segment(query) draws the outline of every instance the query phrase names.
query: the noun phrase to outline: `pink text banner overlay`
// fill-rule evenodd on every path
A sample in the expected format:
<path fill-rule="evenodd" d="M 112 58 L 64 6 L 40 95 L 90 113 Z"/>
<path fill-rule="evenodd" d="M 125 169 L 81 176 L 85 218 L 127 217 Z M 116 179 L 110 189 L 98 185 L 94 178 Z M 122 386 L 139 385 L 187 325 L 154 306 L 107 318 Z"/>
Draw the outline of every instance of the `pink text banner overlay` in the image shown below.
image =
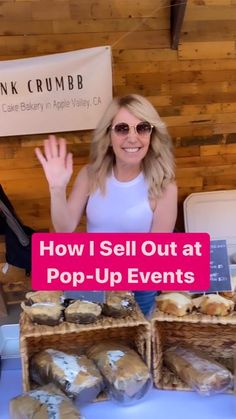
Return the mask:
<path fill-rule="evenodd" d="M 144 290 L 207 291 L 210 285 L 210 236 L 206 233 L 34 233 L 32 241 L 32 289 L 37 290 L 69 290 L 94 291 Z"/>

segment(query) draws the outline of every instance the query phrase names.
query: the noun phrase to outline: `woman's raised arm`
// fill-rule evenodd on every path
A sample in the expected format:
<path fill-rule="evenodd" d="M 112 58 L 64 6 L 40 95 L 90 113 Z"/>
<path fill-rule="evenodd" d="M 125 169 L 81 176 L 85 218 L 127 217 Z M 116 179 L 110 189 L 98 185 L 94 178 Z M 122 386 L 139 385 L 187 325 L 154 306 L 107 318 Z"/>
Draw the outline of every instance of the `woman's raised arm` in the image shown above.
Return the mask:
<path fill-rule="evenodd" d="M 70 196 L 67 201 L 66 189 L 73 172 L 73 159 L 71 153 L 67 153 L 66 140 L 62 138 L 58 139 L 53 135 L 50 135 L 44 142 L 44 154 L 38 147 L 35 150 L 36 155 L 43 168 L 49 187 L 51 202 L 51 218 L 55 231 L 60 232 L 71 232 L 75 230 L 79 222 L 88 198 L 88 176 L 86 167 L 81 170 L 77 177 Z"/>

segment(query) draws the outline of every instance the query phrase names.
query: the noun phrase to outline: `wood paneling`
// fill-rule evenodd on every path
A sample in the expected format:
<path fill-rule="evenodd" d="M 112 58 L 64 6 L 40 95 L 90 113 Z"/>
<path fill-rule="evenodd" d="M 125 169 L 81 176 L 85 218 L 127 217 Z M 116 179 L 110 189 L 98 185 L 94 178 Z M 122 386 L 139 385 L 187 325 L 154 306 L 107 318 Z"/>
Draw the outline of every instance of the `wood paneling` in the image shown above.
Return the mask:
<path fill-rule="evenodd" d="M 235 189 L 236 185 L 236 7 L 236 0 L 188 0 L 181 34 L 179 47 L 177 51 L 170 49 L 170 0 L 108 0 L 104 1 L 84 0 L 53 0 L 49 2 L 45 0 L 1 0 L 0 5 L 0 60 L 12 59 L 67 51 L 109 44 L 112 48 L 114 94 L 119 95 L 134 92 L 147 96 L 155 106 L 166 123 L 173 139 L 176 162 L 176 171 L 179 190 L 179 213 L 177 228 L 183 229 L 182 203 L 189 193 L 225 189 Z M 48 188 L 41 169 L 34 155 L 34 148 L 42 143 L 43 135 L 9 137 L 0 139 L 0 167 L 2 184 L 24 222 L 37 229 L 50 229 L 50 218 Z M 75 172 L 88 161 L 91 131 L 62 133 L 67 139 L 75 161 Z M 78 230 L 85 230 L 85 217 Z"/>

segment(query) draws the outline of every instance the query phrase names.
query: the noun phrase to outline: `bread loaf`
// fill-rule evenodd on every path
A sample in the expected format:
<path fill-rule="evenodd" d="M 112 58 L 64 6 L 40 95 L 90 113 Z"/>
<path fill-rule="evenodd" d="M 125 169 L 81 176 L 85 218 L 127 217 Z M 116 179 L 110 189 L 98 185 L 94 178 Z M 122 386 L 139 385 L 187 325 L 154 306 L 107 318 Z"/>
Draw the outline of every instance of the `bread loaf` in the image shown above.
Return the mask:
<path fill-rule="evenodd" d="M 102 309 L 102 314 L 116 318 L 120 318 L 125 317 L 131 314 L 134 309 L 135 302 L 133 294 L 129 292 L 107 292 L 106 295 L 106 302 L 103 304 Z"/>
<path fill-rule="evenodd" d="M 191 348 L 177 346 L 167 349 L 164 353 L 164 363 L 168 368 L 179 376 L 179 378 L 191 388 L 203 394 L 207 395 L 224 391 L 232 385 L 232 375 L 227 369 L 215 361 L 210 359 L 209 357 Z"/>
<path fill-rule="evenodd" d="M 30 304 L 36 303 L 40 303 L 47 302 L 59 304 L 63 303 L 64 299 L 64 295 L 62 291 L 37 291 L 33 292 L 27 292 L 25 296 L 26 300 L 30 302 Z"/>
<path fill-rule="evenodd" d="M 138 353 L 126 345 L 116 342 L 102 342 L 92 346 L 87 352 L 89 358 L 93 359 L 104 378 L 110 397 L 119 402 L 128 404 L 138 400 L 145 395 L 151 385 L 151 375 L 146 365 Z"/>
<path fill-rule="evenodd" d="M 63 352 L 52 349 L 46 349 L 33 356 L 30 363 L 30 371 L 31 379 L 41 385 L 52 382 L 70 397 L 75 397 L 79 401 L 84 402 L 90 401 L 95 399 L 103 387 L 103 379 L 100 373 L 91 359 L 89 359 L 84 355 L 79 356 L 75 355 L 70 355 Z"/>
<path fill-rule="evenodd" d="M 57 388 L 53 384 L 49 384 L 49 385 L 41 387 L 35 390 L 29 392 L 25 394 L 12 399 L 9 406 L 10 415 L 10 419 L 51 419 L 55 418 L 62 419 L 80 419 L 82 418 L 78 410 L 68 398 Z"/>
<path fill-rule="evenodd" d="M 41 302 L 37 303 L 29 304 L 22 302 L 21 307 L 26 313 L 30 318 L 32 321 L 38 324 L 43 324 L 51 326 L 59 325 L 58 324 L 63 321 L 63 311 L 64 307 L 60 304 L 49 302 Z"/>
<path fill-rule="evenodd" d="M 69 304 L 64 313 L 65 315 L 65 320 L 69 322 L 76 323 L 85 324 L 94 323 L 100 317 L 102 310 L 101 306 L 98 304 L 89 301 L 85 301 L 77 300 Z"/>

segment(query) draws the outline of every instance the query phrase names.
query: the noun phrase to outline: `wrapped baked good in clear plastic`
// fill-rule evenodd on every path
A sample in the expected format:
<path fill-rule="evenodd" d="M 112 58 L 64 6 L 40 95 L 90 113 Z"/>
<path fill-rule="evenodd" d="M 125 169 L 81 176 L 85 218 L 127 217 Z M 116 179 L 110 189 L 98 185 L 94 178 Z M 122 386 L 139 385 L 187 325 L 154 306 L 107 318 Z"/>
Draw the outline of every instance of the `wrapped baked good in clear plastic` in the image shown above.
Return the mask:
<path fill-rule="evenodd" d="M 68 322 L 82 324 L 88 324 L 96 322 L 99 318 L 101 314 L 102 310 L 100 304 L 94 303 L 90 301 L 78 300 L 73 300 L 75 301 L 71 301 L 65 309 L 64 313 L 65 317 L 65 320 Z"/>
<path fill-rule="evenodd" d="M 132 314 L 135 304 L 134 295 L 130 292 L 117 292 L 111 291 L 113 292 L 107 292 L 106 295 L 106 300 L 102 307 L 102 314 L 116 318 L 122 318 Z"/>
<path fill-rule="evenodd" d="M 27 292 L 25 296 L 26 300 L 30 302 L 30 304 L 39 303 L 49 302 L 50 303 L 61 304 L 63 303 L 65 298 L 64 295 L 63 291 L 34 291 L 30 292 Z"/>
<path fill-rule="evenodd" d="M 173 372 L 186 384 L 191 388 L 201 394 L 206 395 L 223 392 L 232 387 L 233 379 L 231 372 L 219 363 L 211 359 L 207 356 L 200 352 L 187 347 L 176 346 L 167 349 L 164 353 L 164 364 Z"/>
<path fill-rule="evenodd" d="M 226 316 L 230 314 L 234 309 L 234 302 L 218 294 L 206 294 L 200 297 L 192 299 L 193 306 L 197 308 L 198 311 L 204 314 L 210 315 L 221 316 Z"/>
<path fill-rule="evenodd" d="M 28 302 L 22 302 L 21 307 L 25 313 L 29 316 L 31 320 L 35 323 L 44 325 L 53 326 L 57 325 L 63 321 L 63 312 L 64 308 L 61 304 L 50 302 L 40 302 L 31 304 Z"/>
<path fill-rule="evenodd" d="M 28 392 L 20 396 L 18 396 L 10 400 L 9 408 L 10 414 L 10 419 L 32 419 L 30 418 L 39 419 L 82 419 L 81 415 L 70 399 L 52 384 L 48 385 L 44 386 Z"/>
<path fill-rule="evenodd" d="M 82 403 L 94 400 L 104 387 L 103 379 L 99 371 L 93 361 L 84 355 L 72 355 L 53 349 L 47 349 L 38 353 L 31 358 L 30 365 L 30 375 L 32 380 L 41 385 L 43 385 L 51 382 L 58 386 L 61 390 L 65 392 L 68 397 L 76 398 L 76 401 Z"/>
<path fill-rule="evenodd" d="M 179 316 L 179 317 L 183 316 L 192 312 L 192 300 L 190 296 L 186 294 L 182 293 L 175 292 L 172 292 L 168 293 L 163 293 L 156 297 L 156 301 L 158 309 L 161 311 L 171 315 Z"/>
<path fill-rule="evenodd" d="M 236 294 L 234 291 L 222 291 L 224 292 L 219 292 L 219 295 L 225 298 L 227 298 L 235 302 Z"/>
<path fill-rule="evenodd" d="M 138 353 L 129 347 L 119 342 L 102 342 L 94 345 L 87 350 L 87 356 L 93 360 L 102 374 L 106 385 L 106 390 L 112 400 L 124 404 L 130 404 L 134 403 L 140 399 L 145 395 L 152 385 L 152 379 L 148 368 Z"/>

